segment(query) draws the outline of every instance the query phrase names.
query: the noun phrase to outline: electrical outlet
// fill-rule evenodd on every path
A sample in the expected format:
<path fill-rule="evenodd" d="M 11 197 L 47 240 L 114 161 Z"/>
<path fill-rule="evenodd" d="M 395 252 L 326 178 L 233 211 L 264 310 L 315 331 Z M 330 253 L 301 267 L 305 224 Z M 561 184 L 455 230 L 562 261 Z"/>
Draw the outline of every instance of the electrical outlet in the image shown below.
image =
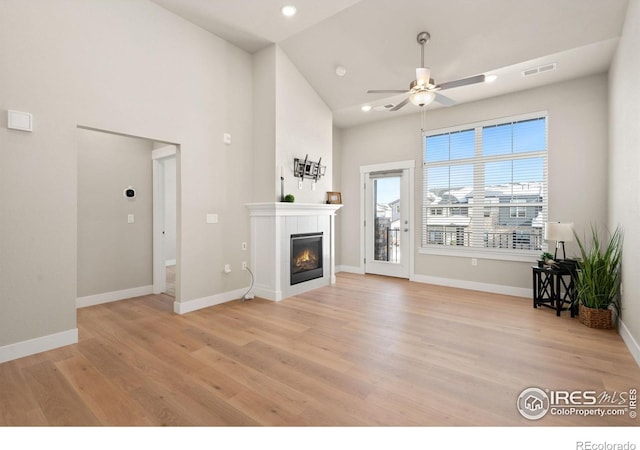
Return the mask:
<path fill-rule="evenodd" d="M 247 270 L 247 263 L 248 262 L 244 261 L 242 263 L 242 270 Z"/>
<path fill-rule="evenodd" d="M 224 268 L 224 272 L 226 273 L 230 273 L 231 271 L 230 265 L 229 264 L 225 264 Z"/>
<path fill-rule="evenodd" d="M 471 265 L 473 266 L 477 266 L 478 264 L 477 258 L 472 258 L 471 261 Z"/>

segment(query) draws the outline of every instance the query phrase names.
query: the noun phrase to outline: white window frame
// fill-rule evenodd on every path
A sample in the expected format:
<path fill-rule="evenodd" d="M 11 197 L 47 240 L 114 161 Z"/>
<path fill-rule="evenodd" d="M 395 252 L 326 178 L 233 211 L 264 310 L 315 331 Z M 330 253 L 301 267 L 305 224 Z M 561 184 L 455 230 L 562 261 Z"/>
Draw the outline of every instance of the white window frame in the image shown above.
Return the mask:
<path fill-rule="evenodd" d="M 429 206 L 425 205 L 426 188 L 425 184 L 427 165 L 425 160 L 426 156 L 426 138 L 430 136 L 472 129 L 476 130 L 476 140 L 478 136 L 478 129 L 491 126 L 534 119 L 542 117 L 546 118 L 547 131 L 546 140 L 546 149 L 542 151 L 514 154 L 511 159 L 539 157 L 543 157 L 543 197 L 547 200 L 542 205 L 542 212 L 543 222 L 547 222 L 549 201 L 548 192 L 548 166 L 549 142 L 548 135 L 550 127 L 548 110 L 493 119 L 433 130 L 423 131 L 422 136 L 422 147 L 423 168 L 422 181 L 423 185 L 422 210 L 420 245 L 417 250 L 419 254 L 451 256 L 524 262 L 533 262 L 538 258 L 540 253 L 547 250 L 547 244 L 543 242 L 541 251 L 535 250 L 526 250 L 491 248 L 431 244 L 423 245 L 423 236 L 425 228 L 425 208 L 436 208 L 440 206 Z M 528 206 L 534 206 L 534 204 L 513 204 L 509 207 Z M 495 204 L 490 207 L 499 207 Z M 483 186 L 473 188 L 484 188 Z M 474 161 L 480 158 L 475 157 Z"/>

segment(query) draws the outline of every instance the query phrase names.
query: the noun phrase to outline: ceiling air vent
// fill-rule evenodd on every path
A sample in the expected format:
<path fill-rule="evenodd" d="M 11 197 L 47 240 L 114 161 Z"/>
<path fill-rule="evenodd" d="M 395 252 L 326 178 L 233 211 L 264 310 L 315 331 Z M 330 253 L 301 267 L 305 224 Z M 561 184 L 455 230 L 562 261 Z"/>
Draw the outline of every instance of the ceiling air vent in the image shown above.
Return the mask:
<path fill-rule="evenodd" d="M 546 72 L 555 70 L 556 68 L 556 63 L 552 63 L 533 68 L 527 69 L 522 72 L 522 75 L 526 77 Z"/>

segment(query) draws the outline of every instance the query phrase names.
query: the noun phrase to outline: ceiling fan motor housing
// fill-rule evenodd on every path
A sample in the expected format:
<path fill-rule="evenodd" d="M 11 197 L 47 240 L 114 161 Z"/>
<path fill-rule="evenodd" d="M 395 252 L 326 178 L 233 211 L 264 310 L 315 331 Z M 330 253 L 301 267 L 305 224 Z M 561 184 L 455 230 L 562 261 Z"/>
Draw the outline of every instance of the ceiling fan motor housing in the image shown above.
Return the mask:
<path fill-rule="evenodd" d="M 424 86 L 418 86 L 418 80 L 415 80 L 410 83 L 410 90 L 412 91 L 416 91 L 421 89 L 436 90 L 435 80 L 431 77 L 428 84 Z"/>
<path fill-rule="evenodd" d="M 424 31 L 422 32 L 420 32 L 417 36 L 417 42 L 421 45 L 425 45 L 430 39 L 430 35 L 428 32 Z"/>

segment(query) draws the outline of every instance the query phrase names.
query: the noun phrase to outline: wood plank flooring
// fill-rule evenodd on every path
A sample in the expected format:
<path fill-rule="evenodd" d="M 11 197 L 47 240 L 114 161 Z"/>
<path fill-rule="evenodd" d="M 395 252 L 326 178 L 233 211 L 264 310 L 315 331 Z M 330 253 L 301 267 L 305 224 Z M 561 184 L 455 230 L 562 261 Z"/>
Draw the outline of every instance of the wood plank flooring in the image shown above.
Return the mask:
<path fill-rule="evenodd" d="M 232 302 L 179 316 L 172 313 L 172 296 L 154 295 L 78 309 L 79 344 L 0 364 L 0 425 L 215 426 L 435 426 L 638 425 L 638 419 L 623 417 L 550 416 L 534 422 L 520 417 L 515 404 L 522 389 L 533 386 L 547 389 L 624 391 L 640 387 L 640 370 L 615 330 L 591 330 L 565 314 L 559 318 L 550 309 L 533 309 L 530 300 L 416 283 L 386 277 L 339 274 L 337 285 L 316 290 L 276 303 L 260 299 Z"/>

